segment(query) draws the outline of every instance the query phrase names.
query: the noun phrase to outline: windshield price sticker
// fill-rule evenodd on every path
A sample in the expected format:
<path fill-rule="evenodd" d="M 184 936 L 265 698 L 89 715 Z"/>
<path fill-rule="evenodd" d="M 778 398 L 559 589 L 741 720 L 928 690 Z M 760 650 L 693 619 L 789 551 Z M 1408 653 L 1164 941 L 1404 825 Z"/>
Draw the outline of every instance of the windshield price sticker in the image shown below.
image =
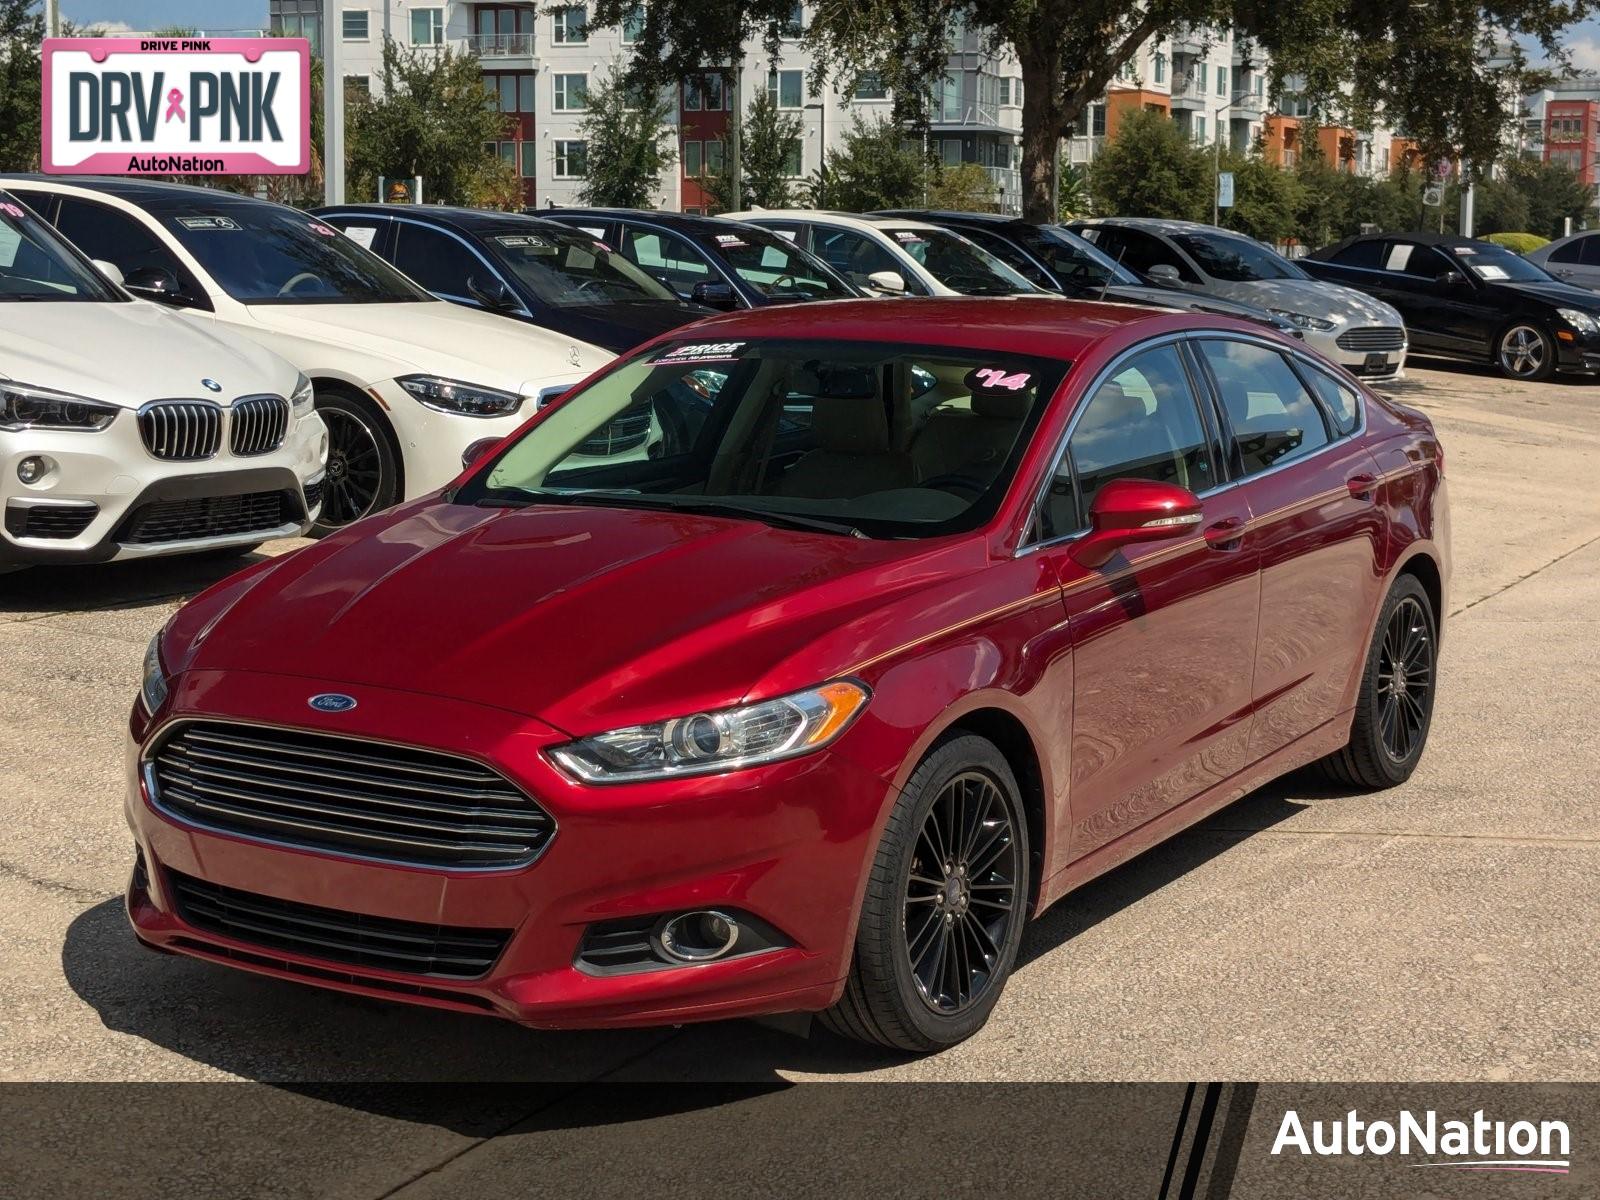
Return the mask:
<path fill-rule="evenodd" d="M 219 216 L 186 216 L 175 218 L 177 224 L 186 229 L 197 231 L 230 230 L 235 231 L 239 229 L 238 224 L 230 218 Z"/>
<path fill-rule="evenodd" d="M 1030 384 L 1032 377 L 1030 372 L 1008 372 L 1002 368 L 985 367 L 973 370 L 966 378 L 966 384 L 971 392 L 1017 392 L 1025 389 Z"/>
<path fill-rule="evenodd" d="M 659 356 L 652 360 L 650 365 L 662 365 L 719 361 L 729 361 L 735 359 L 747 343 L 741 341 L 737 342 L 704 343 L 691 344 L 678 347 Z"/>
<path fill-rule="evenodd" d="M 899 230 L 894 232 L 894 237 L 901 242 L 906 243 L 918 243 L 926 240 L 922 235 L 913 231 Z"/>
<path fill-rule="evenodd" d="M 715 238 L 716 242 L 719 246 L 729 248 L 743 247 L 748 244 L 739 236 L 730 234 L 718 234 Z"/>
<path fill-rule="evenodd" d="M 1480 277 L 1487 280 L 1501 280 L 1509 278 L 1508 274 L 1504 268 L 1488 264 L 1474 265 L 1473 268 Z"/>
<path fill-rule="evenodd" d="M 546 248 L 550 244 L 543 238 L 535 235 L 521 234 L 498 235 L 493 239 L 500 245 L 509 248 Z"/>

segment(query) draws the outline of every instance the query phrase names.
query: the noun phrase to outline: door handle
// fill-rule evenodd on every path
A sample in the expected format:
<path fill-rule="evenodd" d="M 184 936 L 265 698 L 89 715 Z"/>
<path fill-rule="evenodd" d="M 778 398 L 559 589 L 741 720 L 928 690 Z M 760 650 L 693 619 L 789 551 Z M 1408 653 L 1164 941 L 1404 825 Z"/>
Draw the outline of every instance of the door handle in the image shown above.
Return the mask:
<path fill-rule="evenodd" d="M 1373 497 L 1378 481 L 1375 475 L 1367 473 L 1359 473 L 1347 478 L 1346 485 L 1352 497 L 1361 500 L 1369 500 Z"/>
<path fill-rule="evenodd" d="M 1229 552 L 1240 548 L 1247 523 L 1242 517 L 1233 516 L 1216 522 L 1206 527 L 1202 534 L 1212 549 Z"/>

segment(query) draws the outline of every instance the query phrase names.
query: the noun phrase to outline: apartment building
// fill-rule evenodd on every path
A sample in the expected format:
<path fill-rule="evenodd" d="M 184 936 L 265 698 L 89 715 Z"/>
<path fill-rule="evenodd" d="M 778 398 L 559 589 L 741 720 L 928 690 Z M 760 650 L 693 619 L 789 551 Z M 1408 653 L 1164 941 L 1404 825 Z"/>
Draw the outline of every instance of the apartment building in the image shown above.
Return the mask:
<path fill-rule="evenodd" d="M 1537 156 L 1542 162 L 1563 164 L 1575 171 L 1600 197 L 1600 75 L 1560 81 L 1552 87 L 1524 98 L 1522 105 L 1522 151 Z"/>

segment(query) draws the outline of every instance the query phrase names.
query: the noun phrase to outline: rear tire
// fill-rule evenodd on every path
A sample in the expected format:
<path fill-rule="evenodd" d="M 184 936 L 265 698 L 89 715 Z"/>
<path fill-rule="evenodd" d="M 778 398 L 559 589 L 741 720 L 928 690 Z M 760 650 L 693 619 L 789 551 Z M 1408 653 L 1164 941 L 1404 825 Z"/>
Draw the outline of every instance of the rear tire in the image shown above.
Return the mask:
<path fill-rule="evenodd" d="M 319 539 L 361 518 L 394 505 L 401 497 L 399 454 L 387 421 L 371 403 L 341 391 L 318 391 L 315 404 L 328 429 L 329 447 L 321 510 L 308 535 Z"/>
<path fill-rule="evenodd" d="M 1431 724 L 1437 680 L 1437 619 L 1426 591 L 1415 577 L 1403 574 L 1393 585 L 1382 606 L 1364 669 L 1349 744 L 1318 763 L 1320 770 L 1341 786 L 1376 791 L 1397 785 L 1410 777 L 1421 758 Z"/>
<path fill-rule="evenodd" d="M 1019 787 L 1009 764 L 993 743 L 973 735 L 960 735 L 940 744 L 923 759 L 894 805 L 870 871 L 845 994 L 820 1019 L 832 1032 L 860 1041 L 913 1052 L 939 1051 L 972 1036 L 987 1022 L 1015 962 L 1028 905 L 1028 830 Z"/>

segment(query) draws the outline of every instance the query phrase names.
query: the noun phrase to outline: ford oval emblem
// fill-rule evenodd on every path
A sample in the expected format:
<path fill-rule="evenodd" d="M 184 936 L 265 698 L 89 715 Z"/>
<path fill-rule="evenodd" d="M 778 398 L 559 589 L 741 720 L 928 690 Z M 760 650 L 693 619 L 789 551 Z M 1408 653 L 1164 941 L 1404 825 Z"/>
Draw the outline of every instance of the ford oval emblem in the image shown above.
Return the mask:
<path fill-rule="evenodd" d="M 357 707 L 356 699 L 346 694 L 332 693 L 324 693 L 312 696 L 308 700 L 308 706 L 319 712 L 332 713 L 342 713 L 350 711 Z"/>
<path fill-rule="evenodd" d="M 210 378 L 204 378 L 200 381 L 203 386 L 214 393 L 219 393 L 223 390 L 221 384 Z"/>

